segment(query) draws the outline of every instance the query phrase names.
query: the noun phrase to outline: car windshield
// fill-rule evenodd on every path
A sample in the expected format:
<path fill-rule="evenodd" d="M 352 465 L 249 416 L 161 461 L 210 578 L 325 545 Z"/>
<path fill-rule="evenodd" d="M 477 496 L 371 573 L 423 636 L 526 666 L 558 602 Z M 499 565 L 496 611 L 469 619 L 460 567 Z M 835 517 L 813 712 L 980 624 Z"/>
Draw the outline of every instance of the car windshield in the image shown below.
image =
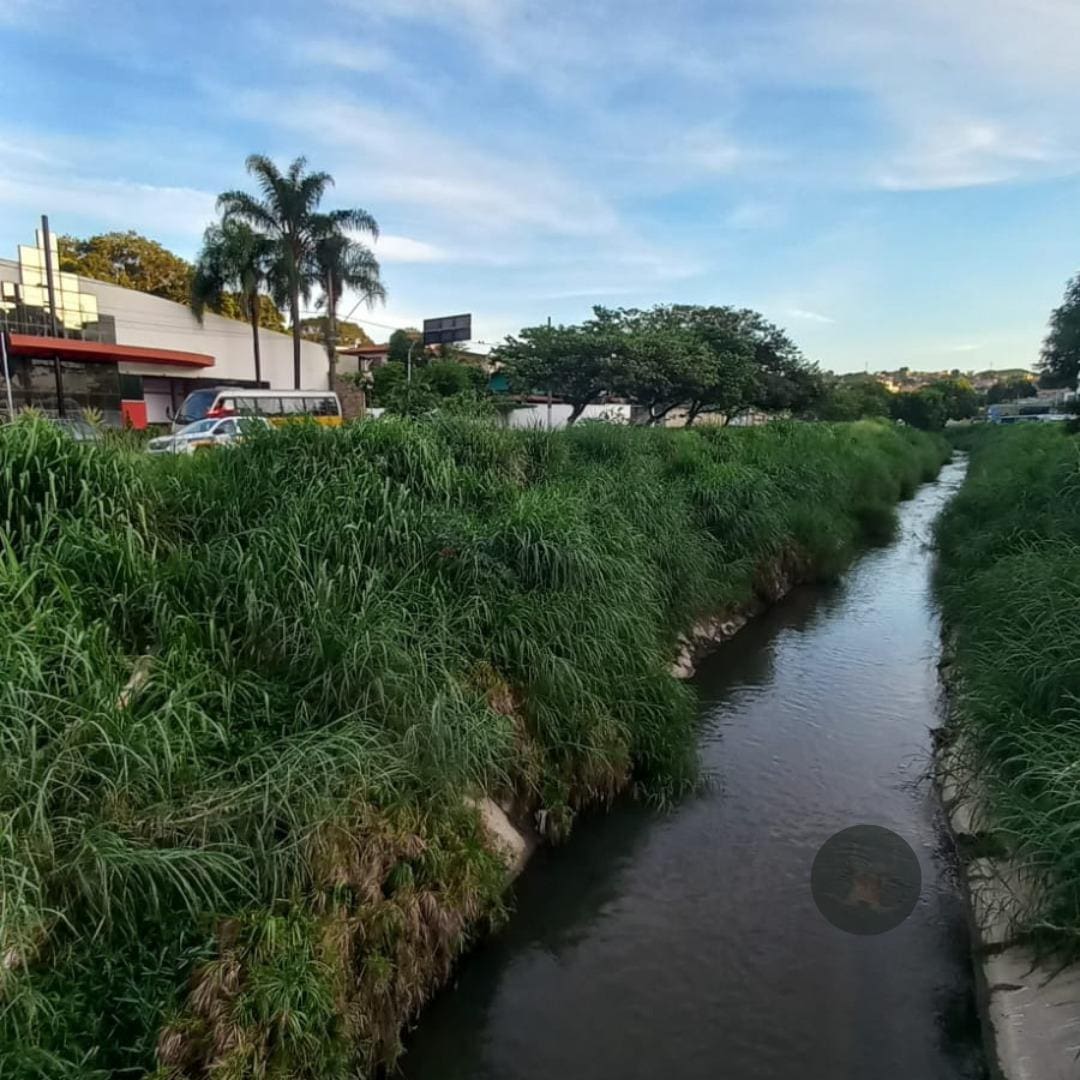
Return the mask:
<path fill-rule="evenodd" d="M 218 421 L 214 419 L 203 419 L 187 425 L 178 432 L 178 435 L 183 436 L 208 433 L 213 430 Z"/>
<path fill-rule="evenodd" d="M 202 419 L 211 407 L 219 393 L 219 389 L 202 389 L 190 393 L 183 403 L 177 417 L 179 419 L 195 420 Z"/>

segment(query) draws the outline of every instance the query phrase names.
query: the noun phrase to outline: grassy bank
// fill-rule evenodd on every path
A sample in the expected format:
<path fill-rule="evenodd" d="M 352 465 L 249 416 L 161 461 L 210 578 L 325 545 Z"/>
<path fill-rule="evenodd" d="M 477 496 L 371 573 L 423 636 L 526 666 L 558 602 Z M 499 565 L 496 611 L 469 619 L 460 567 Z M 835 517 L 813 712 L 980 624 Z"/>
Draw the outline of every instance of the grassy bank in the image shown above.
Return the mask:
<path fill-rule="evenodd" d="M 1034 874 L 1035 885 L 1023 928 L 1074 953 L 1080 947 L 1080 702 L 1080 440 L 1055 424 L 975 431 L 962 436 L 972 456 L 966 484 L 939 522 L 939 589 L 947 625 L 955 645 L 955 728 L 969 757 L 967 765 L 987 797 L 994 830 L 993 847 L 1009 851 Z"/>
<path fill-rule="evenodd" d="M 441 981 L 470 935 L 502 917 L 504 872 L 466 799 L 486 794 L 511 802 L 554 839 L 565 835 L 582 806 L 607 800 L 633 782 L 659 799 L 674 799 L 694 781 L 693 694 L 668 673 L 678 636 L 700 616 L 744 603 L 783 571 L 805 577 L 837 573 L 861 543 L 889 535 L 896 501 L 935 473 L 944 451 L 933 438 L 882 424 L 777 424 L 754 430 L 675 432 L 590 426 L 555 434 L 504 431 L 468 421 L 417 424 L 383 421 L 331 431 L 298 426 L 225 453 L 161 461 L 113 448 L 79 448 L 39 423 L 0 427 L 0 1075 L 14 1077 L 202 1077 L 348 1077 L 394 1057 L 402 1024 Z"/>

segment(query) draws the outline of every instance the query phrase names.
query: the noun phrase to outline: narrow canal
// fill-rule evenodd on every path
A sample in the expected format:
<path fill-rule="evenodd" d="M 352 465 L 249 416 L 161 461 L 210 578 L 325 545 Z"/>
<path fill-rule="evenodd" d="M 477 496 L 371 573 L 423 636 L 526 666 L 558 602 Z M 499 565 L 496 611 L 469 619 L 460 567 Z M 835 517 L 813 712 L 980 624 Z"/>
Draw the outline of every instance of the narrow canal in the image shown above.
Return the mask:
<path fill-rule="evenodd" d="M 629 802 L 582 821 L 568 845 L 539 853 L 518 884 L 515 914 L 505 929 L 464 960 L 454 982 L 423 1014 L 401 1069 L 412 1080 L 609 1080 L 798 1078 L 802 1080 L 951 1080 L 983 1077 L 966 925 L 936 798 L 927 778 L 931 729 L 939 724 L 939 630 L 930 600 L 931 523 L 962 480 L 963 464 L 954 463 L 901 508 L 901 531 L 892 545 L 865 554 L 836 587 L 800 589 L 705 661 L 696 679 L 702 699 L 702 755 L 714 782 L 666 815 Z M 811 867 L 821 846 L 836 832 L 860 823 L 886 827 L 907 840 L 921 866 L 921 888 L 913 912 L 899 927 L 875 936 L 850 935 L 824 919 L 810 892 Z"/>

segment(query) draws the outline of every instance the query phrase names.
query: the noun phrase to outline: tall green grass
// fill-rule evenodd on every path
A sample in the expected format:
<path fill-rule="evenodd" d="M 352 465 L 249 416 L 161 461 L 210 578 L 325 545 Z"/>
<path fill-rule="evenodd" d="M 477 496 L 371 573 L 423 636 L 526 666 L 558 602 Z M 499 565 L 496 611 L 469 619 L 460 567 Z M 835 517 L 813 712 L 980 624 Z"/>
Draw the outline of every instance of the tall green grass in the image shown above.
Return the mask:
<path fill-rule="evenodd" d="M 1080 947 L 1080 441 L 1056 425 L 1027 425 L 968 433 L 964 446 L 972 451 L 969 478 L 937 526 L 940 551 L 939 592 L 956 648 L 956 724 L 970 760 L 967 764 L 987 796 L 994 827 L 1032 877 L 1034 886 L 1025 918 L 1026 928 L 1076 952 Z"/>
<path fill-rule="evenodd" d="M 697 619 L 769 591 L 779 570 L 801 578 L 837 573 L 861 543 L 888 536 L 895 501 L 934 474 L 944 455 L 942 443 L 880 423 L 675 432 L 588 425 L 564 433 L 514 432 L 463 419 L 416 423 L 388 420 L 329 431 L 301 425 L 198 459 L 149 459 L 121 446 L 79 447 L 41 422 L 0 426 L 0 1076 L 63 1077 L 356 1077 L 395 1057 L 401 1026 L 444 978 L 470 935 L 502 915 L 504 870 L 485 842 L 471 800 L 486 794 L 511 803 L 558 839 L 583 806 L 609 800 L 632 782 L 658 799 L 676 799 L 695 779 L 693 694 L 668 673 L 678 637 Z"/>

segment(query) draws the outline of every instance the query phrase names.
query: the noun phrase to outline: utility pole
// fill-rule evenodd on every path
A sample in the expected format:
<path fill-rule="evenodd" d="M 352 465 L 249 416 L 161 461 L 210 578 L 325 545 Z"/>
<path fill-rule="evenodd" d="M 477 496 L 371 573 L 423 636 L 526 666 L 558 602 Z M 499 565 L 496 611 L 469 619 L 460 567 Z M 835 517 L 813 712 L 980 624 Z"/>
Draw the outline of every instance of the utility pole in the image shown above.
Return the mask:
<path fill-rule="evenodd" d="M 3 329 L 0 333 L 0 353 L 5 381 L 8 415 L 8 422 L 13 421 L 15 417 L 7 343 L 7 331 Z"/>
<path fill-rule="evenodd" d="M 336 327 L 334 285 L 332 269 L 328 269 L 326 286 L 327 308 L 326 343 L 329 367 L 329 387 L 331 391 L 335 391 L 336 373 Z"/>
<path fill-rule="evenodd" d="M 546 416 L 546 427 L 549 432 L 552 428 L 552 410 L 553 398 L 552 389 L 549 383 L 547 399 Z M 547 316 L 547 328 L 551 330 L 551 316 Z"/>
<path fill-rule="evenodd" d="M 410 343 L 407 355 L 407 382 L 411 384 L 412 374 L 412 353 L 416 343 L 414 338 Z"/>

